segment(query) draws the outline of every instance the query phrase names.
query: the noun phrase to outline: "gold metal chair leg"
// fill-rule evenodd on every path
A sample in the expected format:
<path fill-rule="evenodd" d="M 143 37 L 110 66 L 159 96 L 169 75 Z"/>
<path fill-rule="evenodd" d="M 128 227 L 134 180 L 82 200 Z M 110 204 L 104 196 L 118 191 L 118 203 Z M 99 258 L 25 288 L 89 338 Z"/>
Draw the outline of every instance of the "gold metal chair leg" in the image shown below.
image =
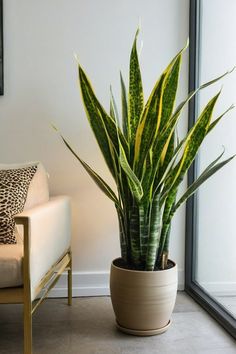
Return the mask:
<path fill-rule="evenodd" d="M 24 354 L 32 354 L 32 317 L 31 306 L 31 302 L 25 302 L 24 305 Z"/>
<path fill-rule="evenodd" d="M 24 227 L 24 249 L 23 272 L 24 294 L 24 302 L 23 300 L 24 308 L 24 354 L 32 354 L 32 307 L 31 296 L 30 273 L 30 237 L 29 239 L 30 229 L 28 216 L 21 220 Z"/>
<path fill-rule="evenodd" d="M 70 258 L 70 262 L 68 266 L 68 305 L 71 306 L 72 304 L 72 255 L 71 251 L 69 252 Z"/>

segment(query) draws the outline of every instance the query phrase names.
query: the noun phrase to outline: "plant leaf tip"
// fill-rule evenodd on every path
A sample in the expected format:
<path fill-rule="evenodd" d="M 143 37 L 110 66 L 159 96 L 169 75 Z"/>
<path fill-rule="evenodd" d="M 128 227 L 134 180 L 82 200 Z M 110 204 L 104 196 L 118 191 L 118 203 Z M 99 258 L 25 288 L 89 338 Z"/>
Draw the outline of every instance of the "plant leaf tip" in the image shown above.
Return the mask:
<path fill-rule="evenodd" d="M 135 40 L 137 40 L 137 38 L 141 30 L 141 22 L 140 20 L 135 34 Z"/>
<path fill-rule="evenodd" d="M 74 57 L 76 61 L 78 64 L 79 66 L 79 63 L 78 54 L 74 53 Z"/>
<path fill-rule="evenodd" d="M 189 37 L 187 37 L 186 43 L 184 48 L 187 49 L 189 45 Z"/>
<path fill-rule="evenodd" d="M 141 56 L 142 48 L 143 50 L 143 45 L 144 43 L 142 39 L 141 42 L 139 52 L 139 57 Z"/>
<path fill-rule="evenodd" d="M 232 69 L 227 72 L 230 73 L 231 73 L 235 70 L 236 66 L 235 64 L 235 67 L 234 65 Z"/>
<path fill-rule="evenodd" d="M 141 29 L 141 15 L 139 18 L 137 31 L 138 33 Z"/>
<path fill-rule="evenodd" d="M 57 132 L 59 132 L 58 128 L 52 123 L 51 122 L 51 127 Z"/>

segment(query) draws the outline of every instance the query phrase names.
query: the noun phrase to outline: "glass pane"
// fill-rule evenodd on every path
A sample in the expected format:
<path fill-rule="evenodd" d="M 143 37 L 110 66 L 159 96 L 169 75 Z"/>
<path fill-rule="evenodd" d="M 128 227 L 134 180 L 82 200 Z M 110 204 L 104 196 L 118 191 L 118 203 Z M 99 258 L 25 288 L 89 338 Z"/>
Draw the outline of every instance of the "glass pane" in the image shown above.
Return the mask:
<path fill-rule="evenodd" d="M 205 183 L 200 189 L 198 194 L 197 247 L 196 281 L 215 299 L 222 305 L 236 318 L 236 158 Z M 202 0 L 200 67 L 200 83 L 206 82 L 233 67 L 236 63 L 236 23 L 235 19 L 236 13 L 236 2 L 232 0 L 227 0 L 227 6 L 224 0 Z M 236 153 L 236 111 L 232 110 L 223 119 L 221 123 L 210 133 L 199 154 L 199 173 L 222 152 L 224 146 L 225 152 L 223 159 Z M 234 72 L 218 84 L 206 90 L 199 95 L 199 111 L 206 104 L 208 100 L 220 90 L 223 83 L 223 89 L 215 110 L 213 120 L 227 109 L 231 104 L 236 102 L 236 72 Z"/>

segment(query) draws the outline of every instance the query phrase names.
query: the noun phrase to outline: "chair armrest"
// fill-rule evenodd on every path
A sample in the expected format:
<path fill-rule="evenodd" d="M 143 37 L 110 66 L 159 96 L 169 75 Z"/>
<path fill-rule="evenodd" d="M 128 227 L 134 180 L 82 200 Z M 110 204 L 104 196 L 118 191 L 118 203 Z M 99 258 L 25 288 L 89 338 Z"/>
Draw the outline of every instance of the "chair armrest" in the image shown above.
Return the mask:
<path fill-rule="evenodd" d="M 52 198 L 47 202 L 25 211 L 15 216 L 15 220 L 17 224 L 22 224 L 27 232 L 24 232 L 24 261 L 26 260 L 29 265 L 29 272 L 31 292 L 31 299 L 34 300 L 36 296 L 36 289 L 41 280 L 48 271 L 55 263 L 59 259 L 63 256 L 70 247 L 71 235 L 71 222 L 70 201 L 68 197 L 62 196 Z"/>

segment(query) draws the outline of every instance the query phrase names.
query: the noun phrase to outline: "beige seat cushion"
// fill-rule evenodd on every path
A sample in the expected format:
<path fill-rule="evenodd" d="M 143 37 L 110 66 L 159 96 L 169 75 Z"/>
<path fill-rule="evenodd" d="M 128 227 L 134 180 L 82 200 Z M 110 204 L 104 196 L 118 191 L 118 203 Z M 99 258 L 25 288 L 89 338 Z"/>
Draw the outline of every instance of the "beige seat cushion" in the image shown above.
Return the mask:
<path fill-rule="evenodd" d="M 1 243 L 0 248 L 0 288 L 12 287 L 19 286 L 23 284 L 22 271 L 23 247 L 23 246 L 19 244 L 10 244 L 2 245 Z"/>

